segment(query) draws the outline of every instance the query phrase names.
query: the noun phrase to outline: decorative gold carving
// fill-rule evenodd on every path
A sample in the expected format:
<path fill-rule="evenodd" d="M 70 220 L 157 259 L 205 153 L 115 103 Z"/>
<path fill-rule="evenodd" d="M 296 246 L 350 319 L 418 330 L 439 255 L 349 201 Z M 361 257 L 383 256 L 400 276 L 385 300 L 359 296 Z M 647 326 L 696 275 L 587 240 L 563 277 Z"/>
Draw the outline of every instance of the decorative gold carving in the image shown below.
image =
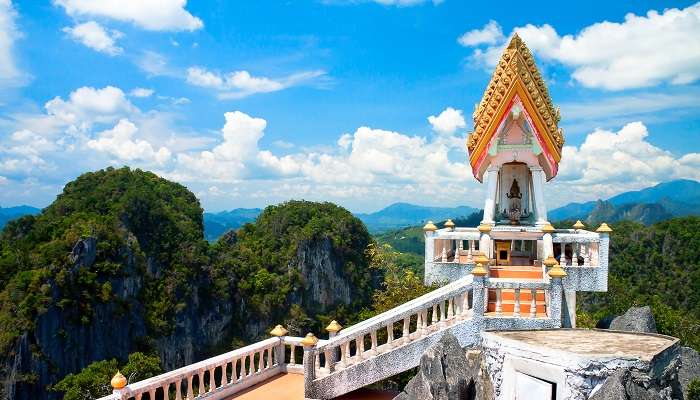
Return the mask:
<path fill-rule="evenodd" d="M 564 144 L 563 130 L 557 125 L 560 120 L 560 109 L 554 107 L 543 79 L 536 66 L 533 56 L 523 41 L 515 34 L 505 50 L 494 72 L 481 101 L 476 107 L 473 116 L 475 131 L 469 135 L 467 142 L 468 151 L 472 153 L 485 134 L 487 127 L 496 113 L 501 101 L 505 100 L 505 94 L 518 78 L 523 82 L 525 88 L 541 117 L 547 132 L 543 132 L 550 137 L 560 153 Z"/>

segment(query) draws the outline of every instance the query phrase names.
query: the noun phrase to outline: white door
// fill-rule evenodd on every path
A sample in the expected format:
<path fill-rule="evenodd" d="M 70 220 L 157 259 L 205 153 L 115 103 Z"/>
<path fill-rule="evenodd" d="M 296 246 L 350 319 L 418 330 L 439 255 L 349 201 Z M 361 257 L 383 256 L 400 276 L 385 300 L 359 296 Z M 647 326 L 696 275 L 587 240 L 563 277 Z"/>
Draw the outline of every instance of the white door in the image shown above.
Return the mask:
<path fill-rule="evenodd" d="M 515 393 L 514 400 L 555 400 L 555 385 L 552 383 L 517 371 L 515 382 Z"/>

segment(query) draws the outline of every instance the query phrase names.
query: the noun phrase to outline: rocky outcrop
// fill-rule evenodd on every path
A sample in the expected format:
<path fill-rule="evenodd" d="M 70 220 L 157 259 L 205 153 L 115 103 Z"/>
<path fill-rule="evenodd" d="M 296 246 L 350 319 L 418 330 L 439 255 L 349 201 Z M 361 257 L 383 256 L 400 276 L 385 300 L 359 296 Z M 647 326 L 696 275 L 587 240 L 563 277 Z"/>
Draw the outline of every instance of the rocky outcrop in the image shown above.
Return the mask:
<path fill-rule="evenodd" d="M 624 314 L 613 319 L 609 325 L 609 329 L 615 330 L 641 332 L 648 333 L 657 333 L 654 317 L 649 306 L 645 306 L 643 307 L 631 307 Z"/>
<path fill-rule="evenodd" d="M 338 258 L 334 257 L 331 239 L 326 237 L 319 240 L 302 241 L 297 248 L 296 265 L 294 266 L 300 270 L 304 287 L 303 300 L 304 306 L 310 308 L 317 308 L 319 312 L 326 312 L 332 305 L 343 304 L 348 305 L 351 301 L 351 294 L 350 283 L 343 271 L 343 265 Z"/>
<path fill-rule="evenodd" d="M 700 353 L 689 347 L 681 347 L 681 366 L 678 372 L 678 379 L 683 389 L 684 399 L 688 399 L 688 386 L 692 380 L 696 379 L 700 380 Z"/>
<path fill-rule="evenodd" d="M 594 390 L 588 400 L 672 400 L 681 399 L 681 392 L 679 383 L 677 379 L 677 363 L 671 363 L 660 379 L 652 379 L 647 374 L 628 369 L 619 369 L 606 379 L 601 386 Z"/>
<path fill-rule="evenodd" d="M 416 376 L 412 378 L 401 393 L 393 400 L 484 400 L 494 398 L 490 382 L 483 370 L 482 356 L 479 351 L 466 352 L 460 346 L 458 341 L 452 333 L 448 332 L 443 336 L 439 342 L 428 349 L 421 358 L 419 370 Z"/>

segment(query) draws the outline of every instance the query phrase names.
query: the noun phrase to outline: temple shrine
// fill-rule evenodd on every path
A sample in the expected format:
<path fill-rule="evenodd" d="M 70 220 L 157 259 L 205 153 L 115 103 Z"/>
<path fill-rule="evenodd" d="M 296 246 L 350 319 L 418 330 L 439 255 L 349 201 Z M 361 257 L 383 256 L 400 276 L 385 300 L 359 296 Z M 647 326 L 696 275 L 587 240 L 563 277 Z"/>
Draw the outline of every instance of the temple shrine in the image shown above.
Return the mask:
<path fill-rule="evenodd" d="M 100 400 L 209 399 L 320 399 L 388 398 L 377 393 L 360 392 L 364 387 L 418 366 L 422 355 L 449 333 L 455 337 L 462 349 L 478 349 L 484 358 L 484 378 L 494 387 L 493 399 L 588 399 L 620 368 L 634 367 L 655 379 L 679 351 L 678 340 L 661 335 L 573 329 L 576 325 L 576 292 L 608 290 L 608 254 L 610 229 L 604 222 L 592 232 L 579 221 L 571 227 L 553 227 L 547 217 L 544 183 L 556 177 L 564 143 L 559 110 L 553 106 L 545 84 L 526 45 L 516 34 L 507 46 L 474 113 L 474 130 L 467 138 L 468 157 L 474 178 L 486 184 L 483 219 L 478 227 L 459 227 L 449 219 L 440 227 L 429 221 L 425 226 L 425 284 L 439 284 L 438 289 L 364 321 L 345 328 L 334 320 L 326 329 L 328 338 L 322 339 L 310 332 L 303 337 L 291 337 L 283 326 L 277 325 L 266 339 L 140 382 L 129 382 L 119 372 L 112 380 L 113 393 Z"/>

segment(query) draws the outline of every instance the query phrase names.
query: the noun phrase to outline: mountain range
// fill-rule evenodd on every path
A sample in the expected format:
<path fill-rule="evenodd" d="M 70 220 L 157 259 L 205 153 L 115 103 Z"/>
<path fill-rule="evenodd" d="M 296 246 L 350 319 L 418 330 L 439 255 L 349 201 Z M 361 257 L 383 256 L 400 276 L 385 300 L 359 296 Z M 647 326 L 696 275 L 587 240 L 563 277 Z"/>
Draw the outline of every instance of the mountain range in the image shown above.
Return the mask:
<path fill-rule="evenodd" d="M 689 180 L 674 180 L 636 191 L 625 192 L 604 200 L 599 200 L 580 203 L 571 203 L 549 211 L 548 216 L 550 221 L 581 220 L 590 225 L 604 221 L 615 222 L 622 220 L 630 220 L 640 222 L 648 225 L 675 217 L 691 215 L 700 215 L 700 182 Z M 406 203 L 394 203 L 378 211 L 371 213 L 355 213 L 357 217 L 364 222 L 370 232 L 375 234 L 422 224 L 429 220 L 442 221 L 448 218 L 457 219 L 465 219 L 480 210 L 469 206 L 445 207 L 435 207 L 423 206 Z M 213 213 L 204 213 L 205 238 L 212 242 L 229 230 L 238 228 L 246 223 L 253 222 L 262 211 L 258 208 L 237 208 L 232 210 Z M 28 214 L 38 214 L 40 209 L 28 206 L 0 208 L 0 229 L 10 220 Z"/>
<path fill-rule="evenodd" d="M 633 191 L 622 193 L 605 200 L 592 201 L 581 203 L 571 203 L 548 212 L 549 221 L 576 220 L 581 220 L 591 224 L 602 222 L 616 222 L 622 220 L 630 220 L 643 223 L 648 225 L 675 217 L 694 215 L 700 215 L 700 182 L 689 180 L 674 180 L 637 191 Z"/>
<path fill-rule="evenodd" d="M 0 229 L 2 229 L 7 222 L 25 215 L 35 215 L 39 213 L 41 209 L 29 206 L 24 205 L 18 206 L 4 208 L 0 207 Z"/>

